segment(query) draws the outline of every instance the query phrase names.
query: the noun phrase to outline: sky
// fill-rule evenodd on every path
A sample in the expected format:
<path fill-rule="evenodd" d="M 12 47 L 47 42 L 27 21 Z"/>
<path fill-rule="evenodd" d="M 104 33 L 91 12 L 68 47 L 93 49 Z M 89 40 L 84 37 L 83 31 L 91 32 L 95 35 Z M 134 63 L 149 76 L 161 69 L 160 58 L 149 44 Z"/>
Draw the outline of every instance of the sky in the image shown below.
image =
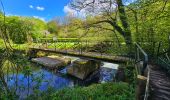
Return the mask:
<path fill-rule="evenodd" d="M 56 17 L 61 17 L 66 15 L 67 14 L 72 13 L 78 16 L 80 15 L 81 17 L 85 15 L 85 11 L 82 10 L 81 12 L 77 13 L 78 12 L 74 10 L 69 7 L 68 5 L 71 0 L 1 0 L 3 3 L 6 15 L 8 16 L 12 15 L 17 16 L 26 16 L 38 18 L 47 22 L 55 18 Z M 129 1 L 131 2 L 136 0 L 123 0 L 125 1 Z M 0 4 L 0 10 L 2 10 L 2 6 Z"/>
<path fill-rule="evenodd" d="M 63 16 L 72 9 L 67 8 L 69 7 L 67 6 L 70 0 L 2 0 L 6 14 L 6 15 L 10 16 L 10 15 L 27 16 L 36 17 L 34 18 L 39 18 L 45 21 L 48 21 L 56 17 L 57 16 Z M 0 8 L 2 11 L 2 7 L 0 4 Z"/>

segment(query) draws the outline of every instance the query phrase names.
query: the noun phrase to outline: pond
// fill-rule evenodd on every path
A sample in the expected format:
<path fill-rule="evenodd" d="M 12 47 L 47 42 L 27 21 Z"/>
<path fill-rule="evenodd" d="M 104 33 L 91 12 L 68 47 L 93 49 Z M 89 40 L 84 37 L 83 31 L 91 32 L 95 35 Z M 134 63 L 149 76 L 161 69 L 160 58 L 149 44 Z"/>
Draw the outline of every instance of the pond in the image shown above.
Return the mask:
<path fill-rule="evenodd" d="M 67 74 L 66 69 L 68 66 L 69 68 L 71 64 L 67 66 L 63 69 L 58 71 L 47 70 L 47 69 L 39 65 L 33 63 L 27 62 L 24 63 L 29 63 L 30 68 L 29 66 L 11 67 L 15 64 L 11 64 L 10 60 L 6 61 L 4 65 L 8 64 L 8 68 L 7 66 L 5 66 L 4 71 L 6 74 L 5 79 L 7 83 L 11 90 L 15 91 L 18 96 L 19 94 L 19 98 L 21 99 L 25 98 L 36 91 L 46 91 L 49 87 L 54 89 L 58 90 L 69 87 L 80 86 L 87 86 L 91 84 L 97 83 L 101 83 L 113 81 L 115 76 L 116 71 L 119 65 L 117 64 L 104 62 L 100 62 L 102 63 L 99 69 L 90 75 L 89 75 L 87 79 L 83 80 L 76 78 Z M 71 58 L 71 62 L 76 61 L 74 60 L 79 59 L 81 58 L 73 57 L 69 57 Z"/>

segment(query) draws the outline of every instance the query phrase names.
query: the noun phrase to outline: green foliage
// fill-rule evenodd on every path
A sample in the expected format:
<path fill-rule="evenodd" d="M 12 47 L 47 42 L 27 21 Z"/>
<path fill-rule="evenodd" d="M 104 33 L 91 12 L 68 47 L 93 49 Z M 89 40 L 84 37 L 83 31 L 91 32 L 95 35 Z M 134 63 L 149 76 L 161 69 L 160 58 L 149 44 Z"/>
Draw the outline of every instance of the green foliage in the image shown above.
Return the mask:
<path fill-rule="evenodd" d="M 169 1 L 155 0 L 141 0 L 137 1 L 128 6 L 127 10 L 126 10 L 133 34 L 133 38 L 135 42 L 139 42 L 142 47 L 148 54 L 151 54 L 155 51 L 153 50 L 158 48 L 158 44 L 153 45 L 154 42 L 162 42 L 163 46 L 163 48 L 167 48 L 168 47 L 167 42 L 168 44 L 168 38 L 170 31 L 169 32 L 170 22 L 170 17 L 169 19 L 170 13 L 169 15 L 170 9 L 170 3 Z M 129 10 L 128 8 L 132 9 L 133 10 Z"/>
<path fill-rule="evenodd" d="M 0 39 L 0 49 L 4 48 L 4 44 L 2 39 Z"/>
<path fill-rule="evenodd" d="M 77 18 L 68 18 L 68 20 L 67 24 L 61 24 L 60 27 L 60 31 L 58 33 L 58 37 L 63 38 L 78 38 L 82 36 L 85 30 L 82 28 L 83 22 L 81 19 Z"/>
<path fill-rule="evenodd" d="M 64 42 L 62 41 L 68 41 L 73 42 L 77 41 L 76 42 L 80 40 L 77 38 L 57 38 L 57 40 L 56 41 L 60 42 L 60 41 Z M 45 41 L 52 42 L 56 42 L 54 41 L 53 40 L 52 36 L 51 38 L 40 38 L 40 41 L 45 42 Z"/>
<path fill-rule="evenodd" d="M 33 44 L 32 45 L 28 43 L 24 43 L 26 44 L 11 44 L 14 49 L 21 50 L 25 50 L 25 51 L 29 49 Z"/>
<path fill-rule="evenodd" d="M 59 31 L 59 26 L 57 22 L 58 21 L 53 20 L 47 23 L 47 25 L 48 31 L 53 34 L 57 35 Z"/>
<path fill-rule="evenodd" d="M 14 43 L 18 44 L 22 44 L 28 42 L 28 41 L 31 42 L 33 38 L 34 39 L 35 39 L 39 37 L 43 37 L 44 36 L 44 32 L 47 28 L 46 23 L 43 21 L 39 19 L 27 17 L 11 16 L 6 16 L 6 30 L 10 38 L 13 42 Z M 4 20 L 2 15 L 0 15 L 0 21 L 1 31 L 4 32 L 5 32 L 4 25 Z"/>
<path fill-rule="evenodd" d="M 133 87 L 135 88 L 136 82 L 136 77 L 137 75 L 136 70 L 133 63 L 131 62 L 127 62 L 123 67 L 125 71 L 126 81 L 127 82 Z"/>
<path fill-rule="evenodd" d="M 32 29 L 30 34 L 33 39 L 36 40 L 37 38 L 44 37 L 45 36 L 45 32 L 47 29 L 47 24 L 43 21 L 39 19 L 35 18 L 27 18 L 27 20 L 29 20 L 32 24 Z"/>
<path fill-rule="evenodd" d="M 27 36 L 29 32 L 31 29 L 31 23 L 28 22 L 21 18 L 14 16 L 10 16 L 12 17 L 8 17 L 6 25 L 7 25 L 7 29 L 9 33 L 9 35 L 11 39 L 14 43 L 21 44 L 25 43 L 27 40 Z"/>
<path fill-rule="evenodd" d="M 120 100 L 124 100 L 124 99 L 128 100 L 132 100 L 134 99 L 133 94 L 130 93 L 129 89 L 128 84 L 122 83 L 105 83 L 107 84 L 94 85 L 87 87 L 82 88 L 68 89 L 62 90 L 57 92 L 53 95 L 51 96 L 54 97 L 53 100 L 59 99 L 60 100 L 84 100 L 82 99 L 86 100 L 90 99 L 95 100 L 117 100 L 115 99 Z"/>
<path fill-rule="evenodd" d="M 9 93 L 11 94 L 5 94 L 3 90 L 0 90 L 0 100 L 14 100 L 18 99 L 18 96 L 15 94 Z M 1 85 L 0 84 L 0 86 L 1 86 Z"/>
<path fill-rule="evenodd" d="M 103 84 L 95 84 L 88 87 L 83 87 L 69 88 L 61 90 L 58 91 L 54 93 L 50 92 L 47 92 L 43 93 L 37 97 L 35 96 L 31 96 L 27 99 L 32 100 L 30 99 L 44 100 L 48 99 L 53 100 L 135 100 L 134 95 L 131 90 L 128 84 L 126 83 L 105 83 Z"/>

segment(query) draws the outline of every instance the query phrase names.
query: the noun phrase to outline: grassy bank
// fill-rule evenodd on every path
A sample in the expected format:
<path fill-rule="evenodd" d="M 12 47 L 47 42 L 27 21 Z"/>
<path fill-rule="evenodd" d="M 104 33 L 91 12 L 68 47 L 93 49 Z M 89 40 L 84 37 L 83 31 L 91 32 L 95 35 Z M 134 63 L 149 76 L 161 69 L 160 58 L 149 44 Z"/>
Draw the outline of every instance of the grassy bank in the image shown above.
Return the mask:
<path fill-rule="evenodd" d="M 33 95 L 28 98 L 28 100 L 34 100 L 32 99 L 41 100 L 74 100 L 135 100 L 135 96 L 134 96 L 132 88 L 130 88 L 129 84 L 125 83 L 105 83 L 103 84 L 95 84 L 88 87 L 84 87 L 68 88 L 55 92 L 51 90 L 45 92 L 39 95 Z"/>

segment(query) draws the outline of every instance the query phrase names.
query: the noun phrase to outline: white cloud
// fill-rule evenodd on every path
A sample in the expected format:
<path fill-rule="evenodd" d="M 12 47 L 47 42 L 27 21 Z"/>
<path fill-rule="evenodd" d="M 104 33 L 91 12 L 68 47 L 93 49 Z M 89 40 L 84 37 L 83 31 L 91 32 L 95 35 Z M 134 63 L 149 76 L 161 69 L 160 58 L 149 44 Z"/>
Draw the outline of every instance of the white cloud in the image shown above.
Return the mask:
<path fill-rule="evenodd" d="M 44 11 L 46 9 L 43 7 L 37 6 L 36 9 L 40 11 Z"/>
<path fill-rule="evenodd" d="M 29 5 L 29 8 L 33 9 L 34 8 L 33 5 Z"/>
<path fill-rule="evenodd" d="M 68 14 L 69 13 L 74 13 L 72 14 L 76 13 L 76 11 L 72 9 L 67 5 L 65 6 L 64 7 L 63 11 Z"/>
<path fill-rule="evenodd" d="M 86 16 L 86 14 L 84 10 L 78 11 L 75 10 L 70 8 L 67 4 L 66 7 L 65 5 L 63 9 L 64 13 L 68 14 L 66 15 L 71 15 L 77 17 L 82 17 Z"/>
<path fill-rule="evenodd" d="M 9 13 L 6 13 L 6 16 L 20 16 L 18 15 L 13 14 Z"/>
<path fill-rule="evenodd" d="M 29 8 L 38 10 L 39 11 L 44 11 L 46 9 L 44 7 L 40 6 L 38 6 L 34 7 L 33 5 L 29 5 Z"/>
<path fill-rule="evenodd" d="M 45 21 L 45 18 L 37 16 L 33 16 L 34 18 L 41 19 L 39 20 Z"/>

